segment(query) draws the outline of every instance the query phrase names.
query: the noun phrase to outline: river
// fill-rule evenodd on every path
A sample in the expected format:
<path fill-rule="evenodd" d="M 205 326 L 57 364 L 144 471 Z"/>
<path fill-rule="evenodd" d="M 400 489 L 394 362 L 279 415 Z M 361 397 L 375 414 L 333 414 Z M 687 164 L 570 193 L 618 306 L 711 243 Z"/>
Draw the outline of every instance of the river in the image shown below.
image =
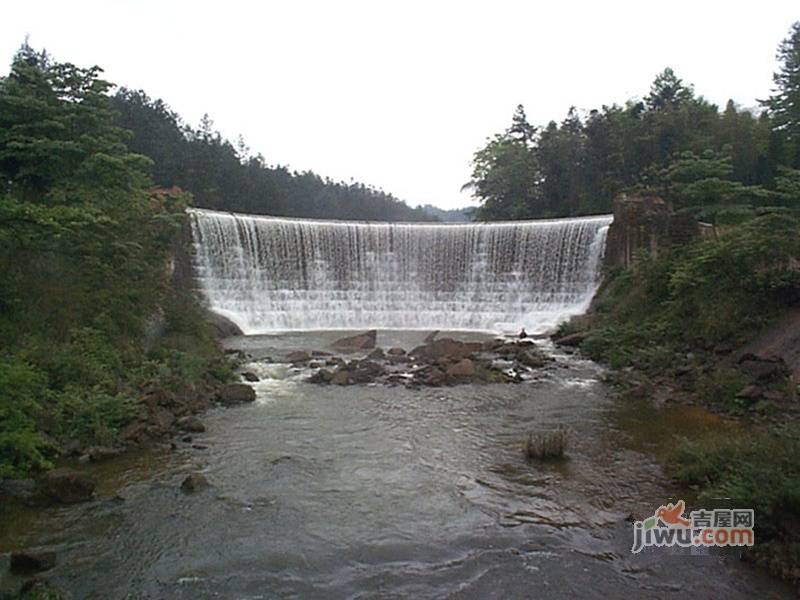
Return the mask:
<path fill-rule="evenodd" d="M 260 376 L 255 404 L 211 411 L 202 418 L 208 430 L 191 440 L 88 466 L 101 481 L 96 502 L 42 510 L 7 504 L 0 514 L 0 551 L 42 545 L 58 551 L 58 565 L 45 576 L 77 598 L 240 598 L 562 598 L 685 597 L 768 598 L 791 597 L 789 590 L 730 556 L 652 550 L 633 556 L 631 514 L 641 519 L 679 492 L 664 478 L 656 457 L 670 447 L 673 433 L 695 436 L 719 422 L 685 408 L 657 410 L 641 402 L 616 400 L 601 380 L 601 367 L 543 344 L 558 361 L 542 378 L 522 383 L 411 389 L 382 386 L 318 386 L 303 381 L 309 372 L 259 360 L 299 349 L 325 348 L 341 331 L 234 338 L 227 343 L 256 357 L 248 368 Z M 567 461 L 554 463 L 527 462 L 521 450 L 527 433 L 566 425 L 571 431 Z M 379 332 L 378 345 L 411 347 L 422 340 L 424 332 Z M 208 489 L 192 494 L 181 493 L 180 484 L 187 473 L 200 470 L 212 483 Z M 11 586 L 5 553 L 1 567 L 4 586 Z M 461 339 L 482 338 L 480 334 L 463 334 Z"/>

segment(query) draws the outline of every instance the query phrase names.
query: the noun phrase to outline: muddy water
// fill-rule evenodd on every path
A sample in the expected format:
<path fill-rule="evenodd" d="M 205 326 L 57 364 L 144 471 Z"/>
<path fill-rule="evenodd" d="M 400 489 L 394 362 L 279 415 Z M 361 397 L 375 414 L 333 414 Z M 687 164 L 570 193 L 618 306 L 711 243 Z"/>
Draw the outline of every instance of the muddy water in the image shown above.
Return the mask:
<path fill-rule="evenodd" d="M 206 414 L 207 432 L 193 437 L 201 450 L 180 442 L 177 451 L 159 450 L 95 466 L 102 483 L 97 503 L 42 511 L 6 506 L 0 518 L 0 551 L 31 545 L 56 548 L 60 563 L 47 576 L 78 598 L 441 598 L 552 598 L 685 597 L 770 598 L 788 596 L 788 591 L 729 557 L 658 551 L 632 556 L 630 513 L 641 519 L 678 492 L 663 478 L 655 457 L 670 447 L 673 433 L 691 436 L 725 425 L 700 413 L 676 409 L 663 413 L 643 405 L 613 401 L 599 380 L 599 366 L 556 352 L 557 363 L 543 378 L 516 385 L 465 386 L 408 390 L 398 386 L 318 387 L 301 381 L 307 374 L 283 365 L 250 364 L 261 377 L 256 404 Z M 527 463 L 520 448 L 529 431 L 545 430 L 561 424 L 572 428 L 568 462 L 552 464 Z M 257 357 L 278 358 L 290 350 L 322 348 L 339 334 L 243 338 L 235 343 Z M 213 487 L 191 496 L 179 492 L 180 480 L 192 470 L 202 470 Z M 423 334 L 394 332 L 379 335 L 379 345 L 411 347 Z"/>

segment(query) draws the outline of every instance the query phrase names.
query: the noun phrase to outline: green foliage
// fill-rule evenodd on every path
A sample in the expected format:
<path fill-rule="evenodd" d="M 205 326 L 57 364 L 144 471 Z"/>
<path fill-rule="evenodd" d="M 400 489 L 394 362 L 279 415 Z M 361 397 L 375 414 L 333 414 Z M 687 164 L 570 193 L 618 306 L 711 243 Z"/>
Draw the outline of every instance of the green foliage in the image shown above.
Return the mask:
<path fill-rule="evenodd" d="M 800 465 L 797 460 L 800 455 L 800 433 L 794 427 L 770 432 L 750 432 L 732 430 L 695 441 L 684 440 L 676 448 L 668 463 L 668 471 L 678 482 L 699 488 L 698 501 L 705 506 L 717 505 L 720 498 L 737 507 L 752 507 L 756 513 L 757 538 L 761 541 L 768 541 L 781 533 L 782 519 L 788 521 L 800 517 Z"/>
<path fill-rule="evenodd" d="M 0 477 L 10 477 L 21 476 L 34 469 L 46 468 L 51 465 L 46 458 L 48 445 L 36 429 L 36 416 L 40 408 L 40 403 L 47 400 L 49 393 L 46 376 L 33 366 L 20 360 L 11 358 L 0 358 Z"/>
<path fill-rule="evenodd" d="M 24 45 L 13 61 L 10 74 L 0 80 L 0 332 L 8 354 L 0 359 L 0 478 L 49 467 L 56 452 L 75 441 L 83 445 L 113 445 L 119 430 L 144 408 L 138 401 L 145 391 L 140 374 L 148 369 L 167 373 L 176 393 L 198 391 L 206 380 L 230 376 L 223 360 L 187 290 L 175 290 L 168 265 L 180 246 L 182 228 L 186 226 L 187 196 L 173 192 L 150 192 L 147 171 L 152 161 L 127 149 L 128 132 L 117 126 L 109 94 L 110 84 L 99 78 L 99 68 L 84 69 L 54 61 Z M 164 313 L 168 337 L 145 347 L 146 323 Z"/>
<path fill-rule="evenodd" d="M 584 118 L 572 107 L 561 124 L 554 121 L 541 130 L 524 121 L 524 112 L 519 107 L 509 130 L 488 140 L 486 145 L 474 154 L 472 179 L 467 185 L 481 205 L 476 214 L 477 219 L 492 220 L 568 216 L 611 212 L 613 198 L 623 191 L 658 193 L 679 208 L 718 205 L 800 207 L 800 119 L 800 23 L 796 23 L 778 51 L 782 67 L 775 76 L 776 92 L 766 103 L 768 110 L 757 117 L 729 101 L 723 111 L 698 95 L 669 68 L 657 75 L 647 96 L 641 101 L 632 100 L 621 106 L 615 104 L 590 111 Z M 515 135 L 515 131 L 525 131 L 525 136 Z"/>
<path fill-rule="evenodd" d="M 800 167 L 800 20 L 792 25 L 788 37 L 781 42 L 778 49 L 777 57 L 781 64 L 781 68 L 773 77 L 775 92 L 769 99 L 764 102 L 774 122 L 776 128 L 780 130 L 785 134 L 788 158 L 790 162 L 789 166 L 796 168 Z"/>
<path fill-rule="evenodd" d="M 321 177 L 310 171 L 293 172 L 282 166 L 268 166 L 261 155 L 252 156 L 242 138 L 234 145 L 214 130 L 212 121 L 206 114 L 197 129 L 189 126 L 161 100 L 149 98 L 144 91 L 122 88 L 110 99 L 117 114 L 116 123 L 134 133 L 126 141 L 130 150 L 150 157 L 154 162 L 151 172 L 156 184 L 166 187 L 176 185 L 192 193 L 195 205 L 204 208 L 295 217 L 404 221 L 426 221 L 435 220 L 420 208 L 413 209 L 390 194 L 362 184 L 338 182 Z"/>

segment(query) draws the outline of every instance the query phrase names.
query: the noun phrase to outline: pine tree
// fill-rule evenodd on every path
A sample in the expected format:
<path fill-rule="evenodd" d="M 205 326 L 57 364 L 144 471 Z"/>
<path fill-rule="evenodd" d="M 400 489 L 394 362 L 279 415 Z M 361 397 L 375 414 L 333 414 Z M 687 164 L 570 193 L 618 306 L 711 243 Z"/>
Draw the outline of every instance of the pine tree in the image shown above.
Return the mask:
<path fill-rule="evenodd" d="M 780 70 L 772 75 L 775 86 L 774 94 L 764 102 L 772 117 L 774 128 L 783 132 L 788 143 L 789 161 L 795 167 L 800 167 L 800 20 L 792 25 L 789 36 L 781 42 L 778 48 L 777 58 L 781 65 Z"/>

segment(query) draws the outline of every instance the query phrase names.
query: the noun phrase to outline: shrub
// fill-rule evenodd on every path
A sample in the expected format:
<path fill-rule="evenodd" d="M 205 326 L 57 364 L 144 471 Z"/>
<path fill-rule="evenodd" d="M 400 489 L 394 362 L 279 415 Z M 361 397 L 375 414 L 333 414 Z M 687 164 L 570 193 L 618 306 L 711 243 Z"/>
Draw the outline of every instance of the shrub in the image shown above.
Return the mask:
<path fill-rule="evenodd" d="M 563 458 L 568 444 L 569 434 L 568 430 L 562 427 L 546 432 L 530 433 L 524 448 L 525 456 L 529 459 L 547 460 L 548 459 L 559 459 Z"/>
<path fill-rule="evenodd" d="M 0 359 L 0 477 L 24 476 L 30 470 L 47 468 L 51 466 L 47 459 L 48 445 L 36 430 L 36 417 L 40 407 L 39 403 L 47 398 L 48 394 L 46 375 L 20 359 Z"/>

